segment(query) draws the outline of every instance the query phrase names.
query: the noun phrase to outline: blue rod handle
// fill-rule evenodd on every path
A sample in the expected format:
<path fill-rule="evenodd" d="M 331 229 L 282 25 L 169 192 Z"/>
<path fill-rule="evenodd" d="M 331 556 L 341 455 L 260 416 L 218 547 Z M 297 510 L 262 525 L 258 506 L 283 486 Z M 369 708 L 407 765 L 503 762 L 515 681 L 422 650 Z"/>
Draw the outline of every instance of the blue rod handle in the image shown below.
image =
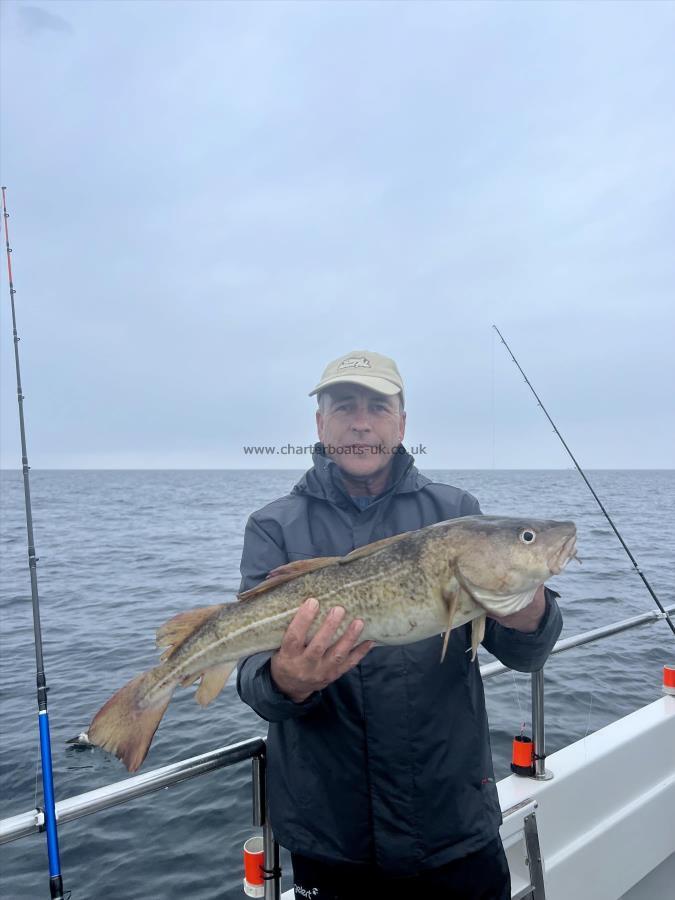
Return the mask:
<path fill-rule="evenodd" d="M 56 820 L 52 765 L 51 747 L 48 715 L 46 711 L 39 711 L 39 726 L 44 802 L 44 809 L 50 878 L 59 877 L 61 873 Z"/>

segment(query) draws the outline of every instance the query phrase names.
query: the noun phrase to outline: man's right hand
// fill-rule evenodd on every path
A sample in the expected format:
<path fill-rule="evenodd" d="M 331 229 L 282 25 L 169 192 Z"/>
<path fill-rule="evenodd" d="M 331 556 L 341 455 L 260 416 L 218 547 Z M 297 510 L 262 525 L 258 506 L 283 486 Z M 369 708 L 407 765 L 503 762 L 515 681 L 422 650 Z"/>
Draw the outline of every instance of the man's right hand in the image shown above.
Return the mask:
<path fill-rule="evenodd" d="M 334 636 L 345 615 L 345 609 L 339 606 L 332 608 L 313 638 L 308 643 L 308 632 L 318 613 L 319 605 L 315 598 L 310 598 L 303 603 L 286 630 L 280 648 L 271 658 L 271 672 L 274 683 L 281 692 L 295 702 L 301 703 L 314 692 L 324 688 L 360 662 L 374 645 L 375 641 L 365 641 L 357 645 L 358 637 L 365 624 L 360 618 L 352 621 L 342 637 L 333 644 Z"/>

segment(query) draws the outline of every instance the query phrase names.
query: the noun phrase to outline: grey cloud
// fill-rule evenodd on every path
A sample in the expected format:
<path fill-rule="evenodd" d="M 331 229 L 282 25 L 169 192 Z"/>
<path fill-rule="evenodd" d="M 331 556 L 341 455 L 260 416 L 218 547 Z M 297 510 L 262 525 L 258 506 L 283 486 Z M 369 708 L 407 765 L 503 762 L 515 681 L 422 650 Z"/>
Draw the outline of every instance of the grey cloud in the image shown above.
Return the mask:
<path fill-rule="evenodd" d="M 672 466 L 675 443 L 668 402 L 673 370 L 673 124 L 669 115 L 675 75 L 670 41 L 675 5 L 637 4 L 554 4 L 424 4 L 170 3 L 116 3 L 54 3 L 49 11 L 76 24 L 66 54 L 50 40 L 10 40 L 5 28 L 2 64 L 15 83 L 4 99 L 3 172 L 9 196 L 33 465 L 246 465 L 241 444 L 304 443 L 313 436 L 313 403 L 306 395 L 328 360 L 358 345 L 396 357 L 407 383 L 410 440 L 429 444 L 428 467 L 567 465 L 512 364 L 492 341 L 491 322 L 499 324 L 585 466 Z M 8 461 L 16 459 L 17 428 L 6 295 L 0 303 L 1 444 Z"/>
<path fill-rule="evenodd" d="M 15 7 L 24 33 L 31 36 L 46 32 L 51 32 L 65 34 L 75 33 L 72 24 L 62 16 L 47 11 L 39 7 L 21 4 Z"/>

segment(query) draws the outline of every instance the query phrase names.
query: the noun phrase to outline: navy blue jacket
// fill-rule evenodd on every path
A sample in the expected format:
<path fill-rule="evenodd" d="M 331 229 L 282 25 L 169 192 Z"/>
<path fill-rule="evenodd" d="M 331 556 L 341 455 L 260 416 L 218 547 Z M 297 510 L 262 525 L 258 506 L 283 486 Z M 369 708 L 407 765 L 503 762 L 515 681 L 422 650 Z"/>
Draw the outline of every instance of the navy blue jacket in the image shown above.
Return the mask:
<path fill-rule="evenodd" d="M 375 864 L 388 873 L 403 876 L 442 865 L 481 848 L 496 837 L 501 818 L 492 764 L 482 681 L 477 661 L 470 662 L 470 624 L 453 630 L 445 660 L 440 664 L 442 636 L 396 647 L 374 647 L 358 666 L 299 705 L 284 696 L 275 686 L 270 675 L 270 653 L 255 654 L 240 662 L 236 687 L 242 700 L 268 721 L 268 786 L 271 825 L 279 842 L 293 852 L 327 861 Z M 336 464 L 315 451 L 314 465 L 288 494 L 254 513 L 247 523 L 241 565 L 241 591 L 261 582 L 272 568 L 294 560 L 340 555 L 379 539 L 455 517 L 481 513 L 477 499 L 463 490 L 433 481 L 419 473 L 407 451 L 395 458 L 389 489 L 362 512 L 350 498 Z M 507 666 L 523 672 L 541 669 L 562 628 L 562 618 L 553 595 L 547 591 L 547 609 L 537 632 L 525 634 L 502 626 L 488 617 L 483 645 Z"/>

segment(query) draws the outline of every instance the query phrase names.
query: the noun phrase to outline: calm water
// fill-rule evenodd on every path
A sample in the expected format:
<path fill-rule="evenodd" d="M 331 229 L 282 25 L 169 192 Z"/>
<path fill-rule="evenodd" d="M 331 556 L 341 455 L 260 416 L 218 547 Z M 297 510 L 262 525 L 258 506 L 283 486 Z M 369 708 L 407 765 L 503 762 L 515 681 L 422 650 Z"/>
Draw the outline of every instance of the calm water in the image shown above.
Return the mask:
<path fill-rule="evenodd" d="M 154 629 L 175 612 L 232 597 L 236 591 L 243 530 L 248 513 L 288 491 L 300 473 L 221 471 L 35 471 L 31 473 L 48 682 L 57 799 L 62 799 L 126 777 L 121 763 L 99 752 L 71 750 L 64 741 L 86 727 L 93 713 L 122 682 L 155 663 Z M 60 833 L 63 879 L 74 900 L 143 900 L 147 898 L 225 900 L 241 897 L 240 845 L 251 834 L 250 763 L 243 764 L 62 827 Z M 581 565 L 550 582 L 561 591 L 566 635 L 652 609 L 653 603 L 579 476 L 572 471 L 468 471 L 432 473 L 440 480 L 464 487 L 477 495 L 486 513 L 574 519 L 578 525 Z M 37 745 L 34 681 L 35 667 L 21 474 L 3 471 L 0 475 L 2 522 L 2 572 L 0 666 L 1 711 L 0 790 L 3 817 L 25 811 L 35 806 Z M 661 696 L 661 665 L 675 660 L 675 645 L 665 625 L 657 623 L 554 658 L 547 668 L 547 743 L 550 752 Z M 663 603 L 675 603 L 675 471 L 601 471 L 590 477 Z M 265 723 L 239 701 L 232 684 L 212 707 L 201 711 L 188 690 L 177 692 L 144 766 L 151 769 L 246 737 L 265 734 Z M 529 677 L 508 673 L 486 684 L 497 777 L 507 773 L 510 737 L 529 716 Z M 44 836 L 34 836 L 0 848 L 0 897 L 31 900 L 49 895 Z"/>

